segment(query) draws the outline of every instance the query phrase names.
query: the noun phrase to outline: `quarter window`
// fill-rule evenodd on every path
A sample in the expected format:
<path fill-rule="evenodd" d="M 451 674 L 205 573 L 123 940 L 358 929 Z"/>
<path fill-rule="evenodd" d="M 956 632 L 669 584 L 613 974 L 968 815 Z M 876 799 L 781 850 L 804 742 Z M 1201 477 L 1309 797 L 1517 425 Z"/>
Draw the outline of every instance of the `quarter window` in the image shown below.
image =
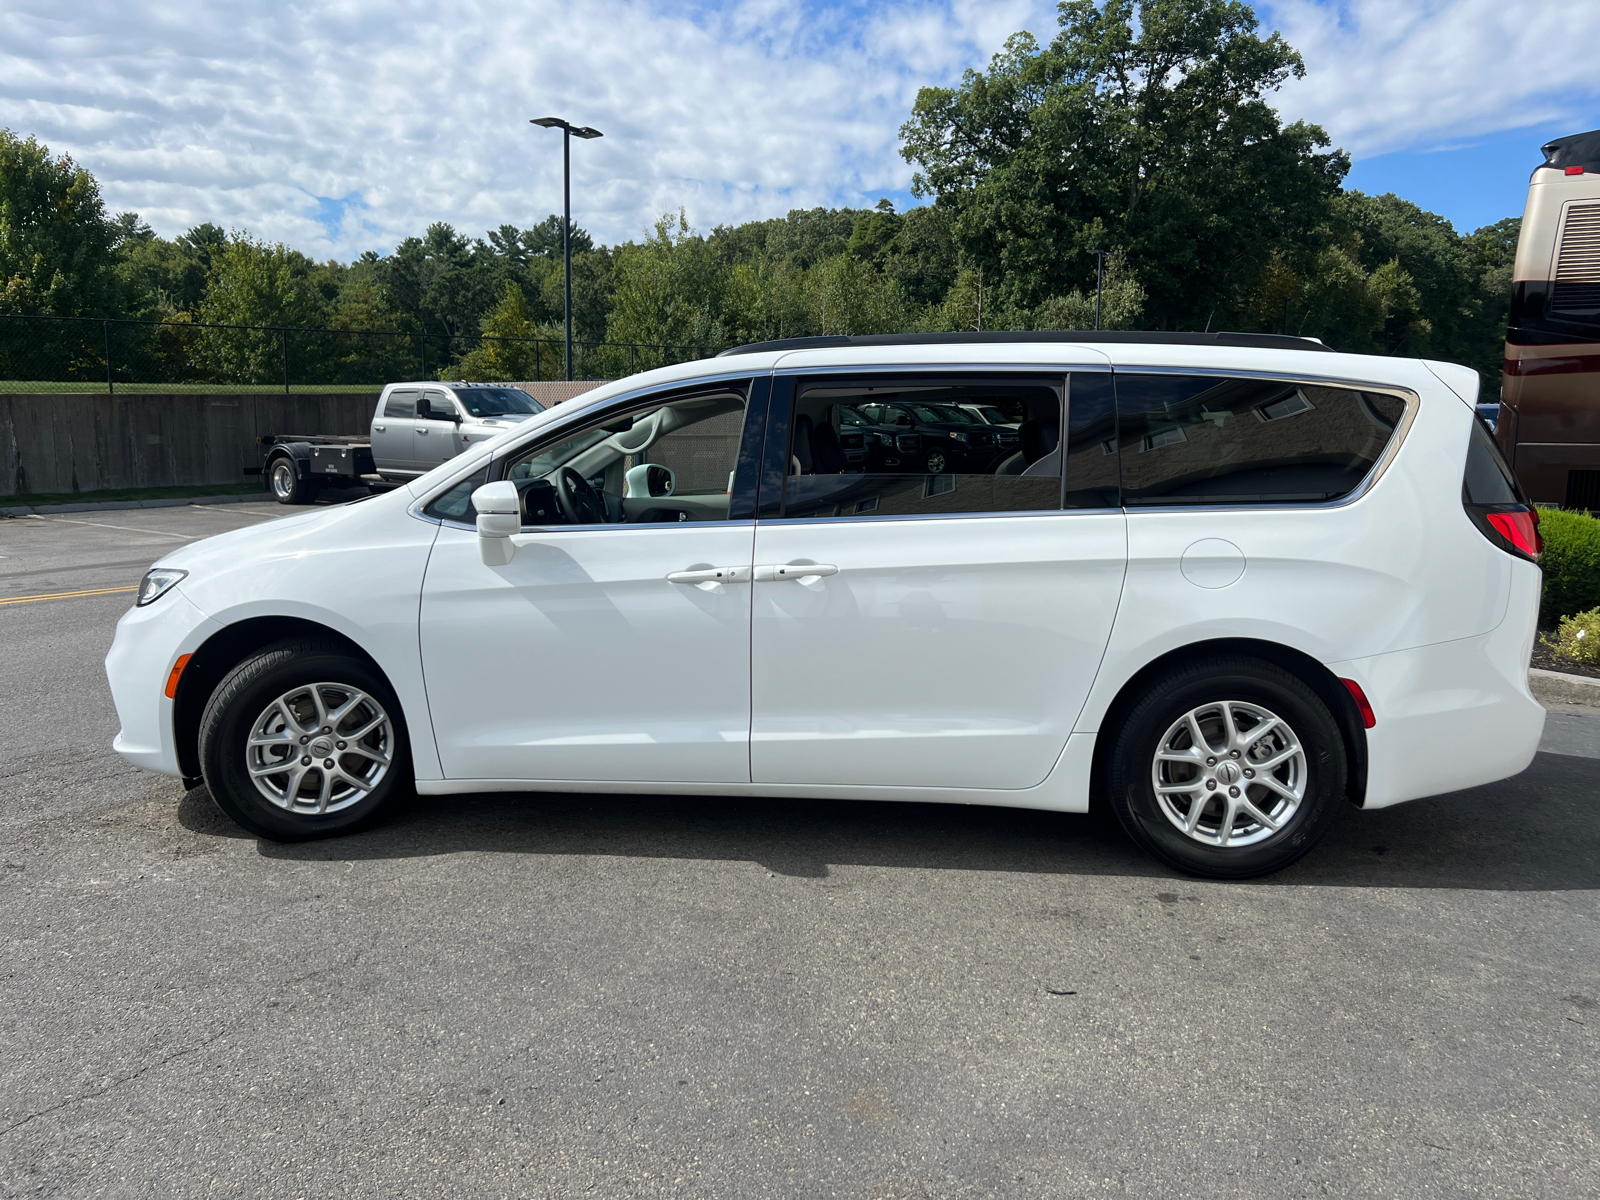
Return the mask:
<path fill-rule="evenodd" d="M 799 382 L 790 418 L 783 512 L 786 517 L 893 517 L 911 515 L 1055 510 L 1060 506 L 1061 476 L 1060 436 L 1064 389 L 1061 381 L 1020 378 L 922 378 L 893 379 L 819 379 Z"/>
<path fill-rule="evenodd" d="M 1129 506 L 1290 503 L 1335 500 L 1354 491 L 1383 454 L 1404 412 L 1404 402 L 1385 394 L 1280 381 L 1188 375 L 1118 374 L 1115 381 L 1123 502 Z"/>

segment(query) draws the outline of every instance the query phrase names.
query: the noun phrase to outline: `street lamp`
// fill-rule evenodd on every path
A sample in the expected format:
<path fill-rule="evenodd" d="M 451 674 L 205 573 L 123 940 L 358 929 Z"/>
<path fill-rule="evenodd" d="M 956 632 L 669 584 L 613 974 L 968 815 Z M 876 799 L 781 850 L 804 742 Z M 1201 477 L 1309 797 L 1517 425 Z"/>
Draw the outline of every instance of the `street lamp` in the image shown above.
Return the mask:
<path fill-rule="evenodd" d="M 573 379 L 573 343 L 570 237 L 571 226 L 570 179 L 570 138 L 574 135 L 587 140 L 604 136 L 600 131 L 586 126 L 575 126 L 557 116 L 529 120 L 533 124 L 547 128 L 560 128 L 563 132 L 564 199 L 563 252 L 565 295 L 565 374 L 568 381 Z"/>

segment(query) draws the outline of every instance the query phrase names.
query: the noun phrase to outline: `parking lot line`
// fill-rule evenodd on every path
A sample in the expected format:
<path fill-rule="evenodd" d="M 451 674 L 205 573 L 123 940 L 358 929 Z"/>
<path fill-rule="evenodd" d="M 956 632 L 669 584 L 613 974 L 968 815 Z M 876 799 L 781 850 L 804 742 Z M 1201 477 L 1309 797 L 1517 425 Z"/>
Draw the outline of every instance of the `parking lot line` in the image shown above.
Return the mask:
<path fill-rule="evenodd" d="M 0 598 L 0 606 L 42 601 L 79 598 L 120 593 L 137 592 L 139 585 L 127 585 L 117 587 L 94 589 L 85 589 L 47 594 L 42 594 L 4 598 Z"/>

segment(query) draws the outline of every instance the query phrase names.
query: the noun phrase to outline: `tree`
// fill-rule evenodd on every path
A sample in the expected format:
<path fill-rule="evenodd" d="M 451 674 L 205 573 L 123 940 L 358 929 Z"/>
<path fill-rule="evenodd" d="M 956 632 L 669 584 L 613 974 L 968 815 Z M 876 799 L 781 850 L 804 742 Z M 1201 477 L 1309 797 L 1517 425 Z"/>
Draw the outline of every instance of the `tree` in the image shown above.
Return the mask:
<path fill-rule="evenodd" d="M 208 325 L 245 327 L 206 329 L 202 341 L 201 360 L 215 379 L 251 383 L 275 383 L 285 378 L 285 350 L 290 347 L 289 335 L 280 330 L 323 325 L 326 312 L 314 275 L 316 263 L 279 243 L 263 243 L 243 233 L 235 233 L 224 248 L 213 254 L 206 292 L 195 314 L 199 321 Z"/>
<path fill-rule="evenodd" d="M 87 316 L 110 316 L 115 299 L 114 249 L 122 231 L 106 216 L 97 181 L 67 155 L 52 157 L 48 148 L 31 137 L 23 139 L 8 129 L 0 129 L 0 312 Z"/>
<path fill-rule="evenodd" d="M 503 284 L 500 298 L 485 316 L 480 327 L 485 338 L 441 377 L 477 381 L 519 382 L 553 376 L 558 369 L 560 334 L 553 329 L 541 331 L 533 318 L 525 294 L 516 282 L 508 280 Z M 552 339 L 543 343 L 531 340 L 541 337 Z"/>
<path fill-rule="evenodd" d="M 1255 281 L 1272 252 L 1318 224 L 1349 163 L 1319 128 L 1301 122 L 1285 127 L 1262 96 L 1304 71 L 1300 56 L 1276 34 L 1260 38 L 1253 10 L 1235 0 L 1065 0 L 1059 6 L 1060 34 L 1043 49 L 1025 32 L 1011 37 L 986 74 L 969 70 L 959 88 L 923 88 L 902 131 L 904 156 L 919 166 L 912 189 L 955 211 L 955 236 L 969 262 L 984 269 L 1013 307 L 1029 307 L 1091 284 L 1094 249 L 1119 249 L 1148 292 L 1147 316 L 1160 327 L 1196 327 Z"/>

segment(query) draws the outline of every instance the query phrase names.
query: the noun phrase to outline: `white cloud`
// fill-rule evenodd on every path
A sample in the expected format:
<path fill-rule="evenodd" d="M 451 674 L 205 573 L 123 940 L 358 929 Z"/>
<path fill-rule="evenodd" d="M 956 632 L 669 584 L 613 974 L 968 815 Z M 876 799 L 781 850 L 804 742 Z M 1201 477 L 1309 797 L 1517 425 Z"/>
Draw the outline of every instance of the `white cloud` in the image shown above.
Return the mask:
<path fill-rule="evenodd" d="M 150 0 L 0 0 L 0 121 L 75 156 L 99 177 L 112 210 L 134 209 L 167 235 L 207 220 L 285 242 L 320 256 L 383 249 L 441 219 L 472 235 L 506 221 L 525 226 L 560 208 L 560 136 L 525 124 L 551 112 L 603 129 L 604 139 L 573 145 L 575 219 L 606 242 L 638 236 L 657 214 L 684 204 L 700 229 L 818 204 L 868 204 L 910 182 L 896 138 L 920 84 L 954 82 L 966 67 L 983 67 L 1009 34 L 1026 27 L 1047 41 L 1056 29 L 1050 0 L 890 0 L 855 8 L 822 0 L 522 0 L 347 0 L 269 5 L 237 0 L 174 4 Z M 1316 120 L 1357 156 L 1448 142 L 1571 115 L 1574 130 L 1600 124 L 1581 115 L 1600 93 L 1584 53 L 1600 39 L 1600 6 L 1483 0 L 1275 0 L 1262 14 L 1306 54 L 1309 75 L 1276 97 L 1287 114 Z"/>
<path fill-rule="evenodd" d="M 1571 121 L 1573 133 L 1600 126 L 1600 78 L 1593 69 L 1591 49 L 1600 41 L 1600 3 L 1550 3 L 1545 0 L 1379 0 L 1276 0 L 1262 9 L 1263 22 L 1275 24 L 1306 59 L 1307 78 L 1288 84 L 1277 98 L 1283 112 L 1322 124 L 1336 142 L 1358 158 L 1406 149 L 1426 149 L 1550 121 Z"/>
<path fill-rule="evenodd" d="M 111 209 L 134 209 L 168 235 L 203 220 L 243 228 L 323 256 L 383 248 L 439 219 L 472 234 L 507 221 L 525 226 L 560 208 L 560 135 L 528 126 L 527 118 L 554 113 L 603 129 L 606 138 L 573 146 L 574 218 L 607 242 L 636 236 L 661 212 L 683 204 L 700 228 L 817 204 L 864 203 L 908 185 L 910 170 L 897 153 L 897 130 L 923 83 L 953 81 L 966 66 L 984 64 L 1008 33 L 1028 25 L 1048 35 L 1054 15 L 1035 0 L 902 0 L 861 14 L 762 0 L 699 11 L 665 1 L 466 0 L 441 5 L 360 1 L 266 7 L 237 0 L 174 6 L 135 0 L 10 2 L 0 4 L 10 32 L 0 53 L 0 98 L 7 124 L 72 154 L 97 174 Z"/>

